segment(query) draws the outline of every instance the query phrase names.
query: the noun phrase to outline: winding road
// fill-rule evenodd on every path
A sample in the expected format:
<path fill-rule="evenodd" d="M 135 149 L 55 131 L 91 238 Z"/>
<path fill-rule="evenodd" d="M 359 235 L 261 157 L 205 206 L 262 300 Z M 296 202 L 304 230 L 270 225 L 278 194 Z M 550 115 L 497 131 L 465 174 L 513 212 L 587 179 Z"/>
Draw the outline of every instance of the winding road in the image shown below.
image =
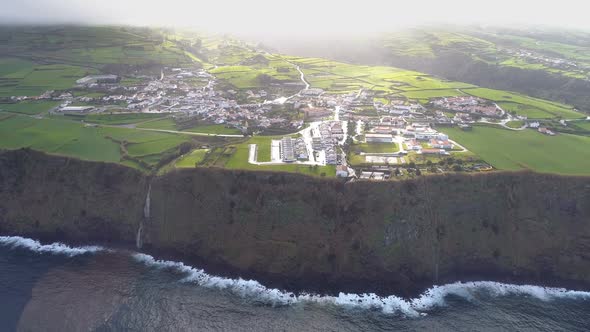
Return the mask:
<path fill-rule="evenodd" d="M 299 65 L 292 64 L 296 66 L 296 68 L 299 73 L 300 73 L 300 77 L 301 81 L 305 84 L 305 89 L 303 90 L 308 90 L 310 89 L 310 85 L 305 79 L 305 75 L 303 71 L 301 69 Z"/>

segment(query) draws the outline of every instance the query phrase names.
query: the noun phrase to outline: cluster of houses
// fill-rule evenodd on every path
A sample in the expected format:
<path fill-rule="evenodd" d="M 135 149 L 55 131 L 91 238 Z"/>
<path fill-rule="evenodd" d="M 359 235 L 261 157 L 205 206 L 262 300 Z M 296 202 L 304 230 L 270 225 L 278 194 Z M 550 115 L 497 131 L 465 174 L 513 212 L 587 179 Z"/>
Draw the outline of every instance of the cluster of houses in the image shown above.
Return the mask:
<path fill-rule="evenodd" d="M 550 136 L 555 136 L 556 134 L 555 132 L 543 126 L 538 122 L 534 121 L 536 122 L 531 122 L 527 124 L 528 127 L 534 129 L 535 129 L 540 133 Z"/>
<path fill-rule="evenodd" d="M 345 134 L 342 125 L 341 121 L 330 121 L 326 122 L 322 122 L 319 126 L 317 130 L 313 130 L 312 135 L 312 146 L 315 151 L 320 151 L 324 150 L 326 155 L 326 164 L 331 165 L 336 165 L 341 162 L 339 153 L 337 153 L 337 146 L 344 138 Z"/>
<path fill-rule="evenodd" d="M 396 141 L 396 136 L 399 136 L 407 146 L 407 150 L 416 152 L 420 154 L 427 154 L 448 155 L 450 150 L 454 149 L 454 144 L 449 141 L 449 137 L 431 128 L 430 123 L 424 122 L 412 122 L 412 118 L 385 116 L 376 121 L 369 122 L 370 130 L 364 134 L 366 143 L 391 143 Z"/>
<path fill-rule="evenodd" d="M 553 68 L 564 70 L 588 70 L 588 68 L 584 68 L 577 63 L 573 61 L 567 59 L 551 57 L 545 55 L 534 53 L 529 50 L 521 49 L 516 50 L 508 49 L 503 50 L 508 54 L 525 60 L 525 62 L 542 64 L 548 67 Z"/>
<path fill-rule="evenodd" d="M 294 139 L 290 137 L 283 137 L 280 142 L 279 146 L 280 150 L 281 160 L 284 162 L 289 163 L 297 161 L 308 161 L 309 157 L 308 151 L 305 142 L 300 138 Z"/>
<path fill-rule="evenodd" d="M 45 99 L 60 100 L 64 102 L 58 112 L 65 114 L 84 114 L 114 109 L 131 113 L 173 113 L 180 114 L 184 117 L 194 117 L 214 124 L 224 124 L 241 129 L 251 126 L 259 128 L 280 127 L 298 128 L 302 125 L 301 121 L 292 121 L 276 115 L 271 115 L 272 105 L 265 103 L 239 104 L 233 96 L 237 93 L 231 90 L 223 91 L 217 91 L 215 77 L 203 70 L 190 70 L 178 68 L 166 68 L 162 73 L 161 77 L 153 78 L 141 76 L 141 82 L 131 86 L 120 85 L 120 77 L 113 75 L 93 75 L 82 78 L 76 81 L 78 88 L 86 88 L 105 95 L 98 97 L 75 97 L 69 93 L 65 96 L 56 96 L 51 92 L 46 92 Z M 264 98 L 269 95 L 265 90 L 255 91 L 249 91 L 248 98 Z M 89 106 L 69 106 L 72 104 L 86 104 Z"/>
<path fill-rule="evenodd" d="M 395 99 L 390 101 L 389 105 L 384 105 L 383 103 L 376 101 L 374 104 L 375 109 L 380 112 L 399 116 L 408 115 L 412 113 L 418 113 L 425 110 L 423 106 L 417 103 L 408 103 L 406 100 Z"/>
<path fill-rule="evenodd" d="M 449 111 L 468 114 L 472 116 L 476 116 L 490 118 L 500 118 L 504 116 L 504 112 L 495 104 L 480 98 L 469 96 L 468 97 L 462 96 L 456 97 L 449 97 L 437 99 L 431 102 L 433 105 Z"/>

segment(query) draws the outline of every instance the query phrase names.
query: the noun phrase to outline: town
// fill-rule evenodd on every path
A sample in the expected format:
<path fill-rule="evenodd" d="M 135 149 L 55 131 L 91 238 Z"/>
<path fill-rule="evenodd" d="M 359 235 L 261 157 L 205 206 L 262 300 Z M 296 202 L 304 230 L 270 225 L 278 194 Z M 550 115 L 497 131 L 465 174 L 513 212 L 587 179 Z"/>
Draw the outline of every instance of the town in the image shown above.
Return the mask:
<path fill-rule="evenodd" d="M 383 99 L 378 97 L 375 91 L 362 88 L 355 92 L 341 93 L 311 87 L 299 66 L 292 64 L 300 75 L 300 82 L 280 85 L 271 83 L 260 89 L 237 89 L 215 76 L 210 68 L 185 68 L 163 67 L 158 74 L 139 73 L 123 77 L 113 74 L 90 75 L 77 79 L 75 87 L 66 91 L 48 91 L 37 97 L 12 97 L 13 101 L 25 101 L 29 99 L 58 101 L 59 105 L 50 111 L 51 115 L 86 121 L 85 116 L 95 114 L 146 114 L 159 115 L 173 121 L 175 127 L 143 129 L 182 133 L 183 128 L 189 128 L 197 123 L 215 125 L 232 130 L 231 134 L 220 132 L 202 133 L 208 135 L 234 137 L 253 137 L 274 134 L 270 140 L 249 144 L 247 162 L 254 166 L 266 166 L 297 165 L 311 167 L 336 167 L 336 177 L 379 180 L 419 175 L 423 173 L 443 173 L 451 171 L 487 171 L 493 168 L 444 133 L 445 128 L 456 127 L 468 132 L 477 123 L 498 125 L 514 131 L 530 127 L 550 137 L 557 134 L 536 121 L 528 121 L 527 117 L 508 112 L 495 102 L 474 96 L 431 97 L 428 102 L 421 102 L 400 96 Z M 270 159 L 259 158 L 261 149 L 270 151 Z M 509 122 L 523 123 L 519 128 L 508 127 Z M 135 124 L 123 124 L 125 128 Z"/>

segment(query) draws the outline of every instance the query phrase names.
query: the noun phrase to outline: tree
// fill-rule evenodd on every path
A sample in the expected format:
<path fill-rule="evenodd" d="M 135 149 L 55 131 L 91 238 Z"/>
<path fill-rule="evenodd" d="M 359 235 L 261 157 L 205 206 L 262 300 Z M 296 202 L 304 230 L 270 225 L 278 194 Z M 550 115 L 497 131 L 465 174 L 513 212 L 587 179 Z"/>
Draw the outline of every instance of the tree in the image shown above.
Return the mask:
<path fill-rule="evenodd" d="M 273 77 L 269 76 L 271 75 L 263 74 L 259 74 L 256 79 L 259 83 L 264 86 L 264 85 L 268 85 L 274 81 Z"/>
<path fill-rule="evenodd" d="M 422 173 L 420 169 L 416 169 L 415 175 L 416 174 L 418 176 L 422 175 Z"/>
<path fill-rule="evenodd" d="M 410 162 L 409 165 L 410 168 L 416 168 L 416 166 L 415 162 Z"/>
<path fill-rule="evenodd" d="M 202 46 L 202 41 L 201 39 L 197 39 L 193 45 L 194 48 L 198 50 L 200 50 Z"/>
<path fill-rule="evenodd" d="M 427 166 L 431 167 L 433 164 L 431 160 L 428 160 L 426 163 Z"/>
<path fill-rule="evenodd" d="M 454 165 L 453 167 L 453 171 L 458 172 L 462 171 L 463 170 L 461 166 L 459 165 Z"/>

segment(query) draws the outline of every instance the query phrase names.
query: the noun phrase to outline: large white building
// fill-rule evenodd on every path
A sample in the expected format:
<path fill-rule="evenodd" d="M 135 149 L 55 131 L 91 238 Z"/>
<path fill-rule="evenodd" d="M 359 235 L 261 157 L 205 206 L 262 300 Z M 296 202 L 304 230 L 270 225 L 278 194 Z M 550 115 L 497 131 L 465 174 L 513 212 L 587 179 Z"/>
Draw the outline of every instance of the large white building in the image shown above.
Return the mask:
<path fill-rule="evenodd" d="M 120 78 L 116 75 L 90 75 L 76 81 L 77 84 L 82 85 L 86 85 L 98 83 L 118 83 Z"/>
<path fill-rule="evenodd" d="M 292 138 L 288 137 L 284 137 L 281 141 L 280 146 L 281 150 L 282 160 L 285 162 L 292 162 L 296 161 L 295 153 L 293 143 L 294 143 Z"/>
<path fill-rule="evenodd" d="M 59 109 L 58 112 L 65 114 L 83 114 L 88 113 L 94 110 L 96 108 L 93 106 L 67 106 Z"/>

